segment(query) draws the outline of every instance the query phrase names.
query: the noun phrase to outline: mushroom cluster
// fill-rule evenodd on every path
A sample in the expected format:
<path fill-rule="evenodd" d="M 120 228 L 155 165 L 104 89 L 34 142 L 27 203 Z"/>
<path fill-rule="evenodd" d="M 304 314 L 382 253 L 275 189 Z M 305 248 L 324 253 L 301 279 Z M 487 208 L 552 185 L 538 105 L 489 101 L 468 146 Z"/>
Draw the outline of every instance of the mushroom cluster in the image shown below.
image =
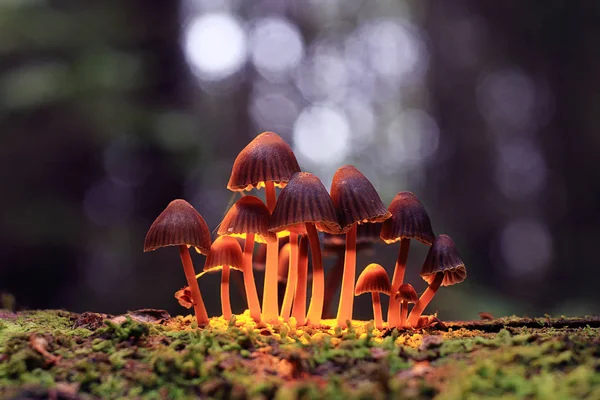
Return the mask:
<path fill-rule="evenodd" d="M 256 322 L 274 323 L 295 318 L 297 325 L 320 326 L 325 308 L 329 306 L 334 293 L 341 284 L 340 299 L 335 323 L 344 329 L 352 321 L 354 297 L 366 292 L 372 293 L 375 327 L 382 330 L 385 326 L 382 315 L 380 292 L 389 296 L 387 327 L 406 328 L 417 327 L 422 313 L 440 286 L 447 286 L 462 282 L 466 277 L 466 269 L 451 238 L 446 235 L 435 236 L 426 209 L 413 193 L 400 191 L 386 208 L 373 185 L 358 169 L 351 165 L 342 166 L 335 172 L 329 193 L 316 175 L 301 171 L 292 149 L 281 137 L 272 132 L 264 132 L 249 143 L 235 159 L 227 189 L 242 192 L 242 196 L 227 212 L 219 226 L 217 239 L 212 243 L 209 230 L 202 216 L 186 200 L 173 200 L 150 227 L 144 245 L 144 252 L 167 246 L 178 246 L 188 286 L 175 295 L 183 306 L 194 307 L 198 327 L 205 326 L 209 321 L 188 249 L 193 247 L 199 254 L 207 255 L 204 272 L 218 271 L 222 273 L 220 292 L 223 318 L 229 319 L 232 314 L 229 297 L 229 278 L 231 269 L 241 271 L 250 316 Z M 378 264 L 369 264 L 356 280 L 356 252 L 380 240 L 388 244 L 400 242 L 398 255 L 391 282 L 384 268 Z M 420 297 L 404 279 L 411 238 L 431 246 L 421 270 L 421 276 L 429 285 Z M 266 244 L 265 278 L 261 305 L 255 283 L 253 258 L 255 243 Z M 324 251 L 343 254 L 343 263 L 338 263 L 325 280 L 319 232 L 324 232 Z M 309 249 L 312 262 L 312 290 L 307 312 L 308 261 Z M 259 198 L 244 192 L 265 188 L 266 204 Z M 278 296 L 278 283 L 284 281 L 286 286 L 281 308 Z M 409 303 L 415 304 L 409 315 Z M 279 240 L 288 242 L 280 248 Z M 281 189 L 277 198 L 276 187 Z"/>

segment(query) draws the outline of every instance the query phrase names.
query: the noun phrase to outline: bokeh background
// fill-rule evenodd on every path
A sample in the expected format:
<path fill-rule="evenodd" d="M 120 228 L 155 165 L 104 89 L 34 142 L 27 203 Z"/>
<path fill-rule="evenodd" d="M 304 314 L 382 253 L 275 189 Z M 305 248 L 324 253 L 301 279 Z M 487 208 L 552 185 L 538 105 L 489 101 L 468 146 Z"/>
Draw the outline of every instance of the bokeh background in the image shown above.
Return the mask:
<path fill-rule="evenodd" d="M 477 312 L 530 315 L 600 313 L 599 264 L 598 260 L 600 171 L 597 166 L 600 146 L 600 2 L 559 0 L 536 1 L 424 0 L 209 0 L 149 1 L 1 0 L 0 5 L 0 290 L 13 294 L 21 306 L 32 308 L 63 308 L 116 313 L 149 306 L 185 314 L 172 295 L 186 282 L 175 249 L 142 253 L 145 230 L 172 198 L 186 198 L 200 211 L 212 229 L 216 227 L 233 198 L 225 187 L 235 155 L 258 133 L 272 129 L 291 144 L 303 169 L 317 174 L 328 188 L 337 167 L 352 162 L 372 181 L 386 204 L 401 190 L 415 191 L 427 207 L 436 232 L 453 236 L 470 272 L 466 283 L 441 290 L 429 310 L 439 310 L 442 318 L 477 318 Z M 359 255 L 359 270 L 371 262 L 381 262 L 391 274 L 398 246 L 379 245 L 369 254 Z M 218 274 L 204 276 L 199 282 L 211 315 L 219 315 Z M 417 273 L 428 248 L 417 243 L 412 247 L 407 278 L 420 292 L 426 286 Z M 371 318 L 369 297 L 357 298 L 355 316 Z M 232 286 L 234 313 L 245 304 Z M 204 259 L 194 254 L 198 271 Z"/>

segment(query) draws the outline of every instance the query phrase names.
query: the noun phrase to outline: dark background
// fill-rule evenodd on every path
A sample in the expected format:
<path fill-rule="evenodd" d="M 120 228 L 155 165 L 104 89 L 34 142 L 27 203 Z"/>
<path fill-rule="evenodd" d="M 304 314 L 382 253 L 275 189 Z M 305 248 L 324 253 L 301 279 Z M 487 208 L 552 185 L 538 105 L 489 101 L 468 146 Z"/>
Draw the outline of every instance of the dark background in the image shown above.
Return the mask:
<path fill-rule="evenodd" d="M 317 174 L 328 188 L 335 168 L 351 162 L 371 179 L 386 204 L 401 190 L 415 191 L 427 207 L 436 232 L 453 236 L 470 274 L 465 283 L 441 290 L 429 310 L 439 309 L 442 318 L 476 318 L 479 311 L 503 314 L 576 314 L 600 312 L 598 232 L 600 89 L 600 3 L 596 1 L 362 0 L 241 1 L 229 0 L 142 1 L 2 0 L 0 10 L 0 290 L 13 294 L 23 307 L 119 312 L 142 307 L 166 308 L 173 313 L 188 312 L 178 306 L 172 294 L 186 282 L 174 248 L 143 254 L 142 247 L 146 229 L 172 198 L 185 198 L 193 204 L 214 230 L 233 197 L 225 187 L 234 157 L 255 135 L 267 129 L 277 132 L 292 145 L 303 169 Z M 200 283 L 210 315 L 219 315 L 218 274 L 203 276 Z M 360 255 L 359 269 L 376 260 L 391 272 L 397 247 L 380 244 L 371 255 Z M 427 248 L 414 244 L 407 277 L 420 292 L 425 286 L 418 273 Z M 368 296 L 358 298 L 355 315 L 366 320 L 372 316 Z M 244 300 L 232 289 L 234 313 L 242 309 Z M 193 255 L 198 271 L 203 265 L 202 257 Z"/>

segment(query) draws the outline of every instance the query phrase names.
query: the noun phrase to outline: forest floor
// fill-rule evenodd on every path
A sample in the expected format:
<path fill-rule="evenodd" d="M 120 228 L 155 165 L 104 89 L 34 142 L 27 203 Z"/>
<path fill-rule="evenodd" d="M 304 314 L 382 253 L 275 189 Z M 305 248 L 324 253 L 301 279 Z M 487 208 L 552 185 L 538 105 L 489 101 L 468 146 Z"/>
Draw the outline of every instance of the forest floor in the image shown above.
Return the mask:
<path fill-rule="evenodd" d="M 481 399 L 486 398 L 519 399 L 600 399 L 600 317 L 566 318 L 507 318 L 476 321 L 434 323 L 429 328 L 411 331 L 375 330 L 370 322 L 354 321 L 351 329 L 332 329 L 328 320 L 320 329 L 297 327 L 292 323 L 256 326 L 245 314 L 231 319 L 213 318 L 207 328 L 197 330 L 191 316 L 172 318 L 162 310 L 141 310 L 117 317 L 94 313 L 77 314 L 64 311 L 30 311 L 15 313 L 0 309 L 0 399 L 30 399 L 145 398 L 149 399 L 208 398 L 259 399 L 383 399 L 398 398 Z"/>

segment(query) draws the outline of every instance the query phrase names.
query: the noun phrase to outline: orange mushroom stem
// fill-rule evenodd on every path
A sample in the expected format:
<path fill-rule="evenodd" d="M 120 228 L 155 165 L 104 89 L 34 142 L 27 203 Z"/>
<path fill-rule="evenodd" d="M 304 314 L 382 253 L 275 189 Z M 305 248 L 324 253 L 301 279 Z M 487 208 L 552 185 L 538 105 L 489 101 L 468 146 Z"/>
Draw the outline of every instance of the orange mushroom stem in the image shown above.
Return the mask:
<path fill-rule="evenodd" d="M 208 315 L 200 292 L 192 260 L 190 256 L 189 251 L 186 245 L 178 245 L 180 256 L 183 266 L 186 279 L 191 291 L 192 298 L 194 305 L 195 314 L 198 326 L 201 327 L 207 325 L 209 321 Z"/>
<path fill-rule="evenodd" d="M 224 265 L 222 269 L 220 293 L 223 317 L 225 320 L 229 320 L 232 314 L 230 302 L 229 290 L 230 270 L 229 266 Z"/>
<path fill-rule="evenodd" d="M 374 319 L 375 327 L 380 330 L 383 328 L 383 322 L 381 306 L 380 293 L 378 292 L 372 292 L 372 301 L 373 305 Z"/>
<path fill-rule="evenodd" d="M 354 288 L 356 276 L 356 246 L 357 224 L 355 223 L 346 234 L 346 240 L 345 263 L 343 274 L 339 305 L 337 319 L 337 325 L 343 328 L 347 327 L 346 321 L 352 320 L 352 315 L 354 295 Z"/>
<path fill-rule="evenodd" d="M 312 257 L 313 274 L 312 283 L 312 295 L 307 317 L 307 323 L 310 325 L 320 325 L 321 323 L 324 299 L 324 274 L 320 244 L 318 235 L 314 223 L 307 222 L 305 224 L 308 235 Z"/>
<path fill-rule="evenodd" d="M 290 247 L 289 262 L 287 283 L 282 305 L 281 313 L 281 317 L 284 321 L 288 321 L 292 310 L 292 303 L 295 294 L 298 277 L 298 235 L 295 233 L 291 233 L 289 239 Z"/>
<path fill-rule="evenodd" d="M 277 322 L 279 313 L 278 306 L 278 259 L 279 245 L 277 240 L 271 242 L 267 242 L 267 246 L 266 265 L 264 283 L 262 309 L 262 315 L 264 320 L 268 322 Z M 276 195 L 274 181 L 265 181 L 266 201 L 267 207 L 271 213 L 274 209 L 276 204 Z"/>
<path fill-rule="evenodd" d="M 297 282 L 294 300 L 293 303 L 292 316 L 296 319 L 298 327 L 306 324 L 306 301 L 307 291 L 308 269 L 308 241 L 306 236 L 301 236 L 299 241 L 298 258 L 298 264 Z"/>
<path fill-rule="evenodd" d="M 416 327 L 420 317 L 427 306 L 433 298 L 435 294 L 441 285 L 444 278 L 444 273 L 438 272 L 433 280 L 429 285 L 427 289 L 422 294 L 412 310 L 408 318 L 407 325 L 408 326 Z"/>
<path fill-rule="evenodd" d="M 410 245 L 410 239 L 404 238 L 400 242 L 400 247 L 395 267 L 391 285 L 392 289 L 391 293 L 396 293 L 403 283 L 405 274 Z M 396 300 L 394 295 L 390 297 L 387 320 L 389 326 L 397 326 L 399 323 L 398 319 L 400 315 L 400 300 Z"/>
<path fill-rule="evenodd" d="M 252 266 L 252 259 L 255 239 L 253 234 L 249 234 L 246 236 L 243 255 L 244 261 L 244 269 L 243 274 L 247 300 L 251 318 L 256 322 L 261 322 L 261 310 L 254 278 Z"/>

